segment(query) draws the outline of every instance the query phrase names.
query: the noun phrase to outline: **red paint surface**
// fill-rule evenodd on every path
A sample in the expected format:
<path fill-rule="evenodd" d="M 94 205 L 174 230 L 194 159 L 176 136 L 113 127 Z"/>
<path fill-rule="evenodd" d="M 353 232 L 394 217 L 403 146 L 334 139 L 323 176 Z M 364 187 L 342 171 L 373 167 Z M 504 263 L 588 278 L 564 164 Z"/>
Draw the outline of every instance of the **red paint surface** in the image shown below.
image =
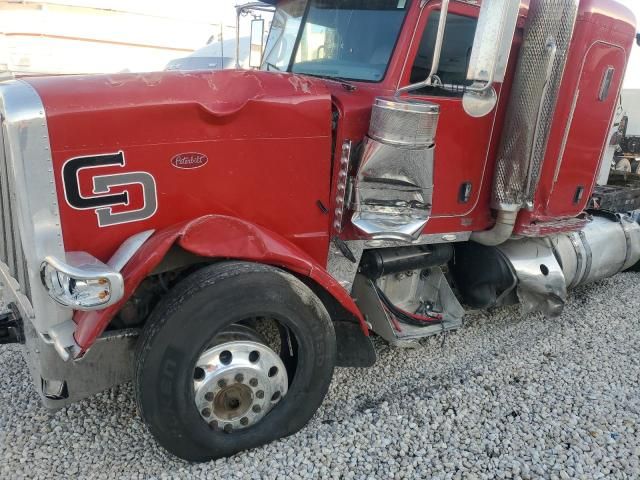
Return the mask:
<path fill-rule="evenodd" d="M 153 235 L 135 255 L 122 271 L 125 282 L 125 295 L 120 302 L 104 310 L 88 312 L 76 312 L 74 319 L 77 325 L 74 339 L 85 352 L 104 330 L 112 318 L 122 307 L 144 279 L 149 275 L 162 260 L 170 248 L 176 243 L 185 250 L 204 257 L 219 258 L 232 258 L 278 266 L 312 279 L 336 299 L 342 306 L 359 320 L 364 333 L 368 336 L 368 328 L 362 315 L 353 300 L 337 281 L 326 272 L 324 268 L 300 248 L 289 242 L 277 234 L 266 229 L 236 218 L 211 215 L 168 228 Z"/>
<path fill-rule="evenodd" d="M 440 96 L 412 95 L 417 98 L 440 104 L 441 111 L 436 139 L 434 171 L 434 191 L 432 216 L 425 228 L 424 234 L 479 231 L 489 228 L 493 222 L 489 205 L 493 176 L 495 155 L 498 147 L 521 39 L 521 31 L 517 31 L 505 85 L 496 85 L 500 98 L 498 105 L 491 114 L 483 118 L 472 118 L 464 112 L 461 98 Z M 372 104 L 376 96 L 392 96 L 398 87 L 409 85 L 411 71 L 429 16 L 441 7 L 441 1 L 432 1 L 421 11 L 419 7 L 420 2 L 413 2 L 384 81 L 379 84 L 358 83 L 358 91 L 350 92 L 335 84 L 327 84 L 334 98 L 335 105 L 340 115 L 335 155 L 339 160 L 342 142 L 347 138 L 357 144 L 363 140 L 368 131 Z M 479 16 L 479 6 L 454 2 L 448 7 L 451 13 L 472 17 Z M 471 199 L 466 203 L 461 203 L 458 198 L 461 185 L 466 182 L 471 182 L 473 187 Z M 358 233 L 347 223 L 341 236 L 346 239 L 358 238 Z M 528 2 L 522 2 L 520 28 L 524 23 Z M 336 192 L 338 169 L 333 172 L 332 191 Z M 335 197 L 332 204 L 335 209 Z"/>
<path fill-rule="evenodd" d="M 611 0 L 581 0 L 575 33 L 573 37 L 549 140 L 532 211 L 523 212 L 520 216 L 516 234 L 526 229 L 527 225 L 539 222 L 555 221 L 562 218 L 573 218 L 582 212 L 591 197 L 610 128 L 628 60 L 635 37 L 635 19 L 627 8 Z M 604 102 L 599 101 L 598 96 L 605 70 L 610 66 L 616 69 L 609 96 Z M 580 93 L 563 155 L 562 146 L 575 95 L 579 89 Z M 580 185 L 586 189 L 580 202 L 574 203 L 575 191 Z"/>
<path fill-rule="evenodd" d="M 296 76 L 258 72 L 224 71 L 192 73 L 162 72 L 152 74 L 39 78 L 28 80 L 40 93 L 46 108 L 66 251 L 85 250 L 105 262 L 126 238 L 141 231 L 152 229 L 160 230 L 185 221 L 211 214 L 232 216 L 269 228 L 303 249 L 320 264 L 326 264 L 329 218 L 316 207 L 318 199 L 328 204 L 331 149 L 330 97 L 323 83 Z M 65 202 L 61 179 L 63 162 L 74 157 L 121 151 L 125 154 L 126 166 L 96 169 L 79 173 L 83 195 L 92 196 L 92 174 L 106 175 L 126 171 L 146 171 L 155 177 L 158 193 L 158 212 L 146 221 L 99 228 L 95 212 L 74 210 Z M 199 169 L 176 169 L 170 162 L 177 154 L 195 152 L 208 156 L 208 163 Z M 127 210 L 141 206 L 140 186 L 114 188 L 112 192 L 129 191 L 133 203 Z"/>
<path fill-rule="evenodd" d="M 285 261 L 277 242 L 256 250 L 252 238 L 229 237 L 225 223 L 213 222 L 207 229 L 182 230 L 200 217 L 228 217 L 276 235 L 288 249 L 286 267 L 314 278 L 346 306 L 353 304 L 347 295 L 323 269 L 326 264 L 332 217 L 322 213 L 317 202 L 332 207 L 342 142 L 347 138 L 357 144 L 366 136 L 374 97 L 392 95 L 396 88 L 406 84 L 428 16 L 441 5 L 433 0 L 420 12 L 420 2 L 413 1 L 384 80 L 378 84 L 355 82 L 357 89 L 351 92 L 338 83 L 281 73 L 236 71 L 34 78 L 25 79 L 35 87 L 46 106 L 66 250 L 85 250 L 105 262 L 127 237 L 152 228 L 158 232 L 125 270 L 129 294 L 177 238 L 194 251 L 275 264 Z M 629 51 L 636 31 L 628 10 L 611 0 L 583 0 L 541 177 L 533 211 L 520 215 L 521 226 L 563 215 L 576 216 L 585 205 L 568 205 L 567 189 L 594 179 L 613 109 L 611 104 L 597 105 L 592 98 L 599 69 L 610 62 L 620 67 L 614 82 L 619 80 L 626 58 L 604 48 L 587 53 L 595 41 L 606 42 Z M 433 216 L 423 232 L 432 234 L 484 230 L 493 224 L 489 205 L 496 152 L 500 139 L 523 23 L 521 18 L 505 84 L 497 87 L 501 98 L 494 113 L 478 120 L 464 114 L 460 98 L 424 97 L 442 106 L 437 138 Z M 124 151 L 127 165 L 100 169 L 99 175 L 133 171 L 147 171 L 155 177 L 158 190 L 158 212 L 148 220 L 99 229 L 95 212 L 70 209 L 62 195 L 61 167 L 69 158 Z M 86 349 L 116 311 L 114 306 L 101 313 L 77 313 L 79 343 Z M 580 83 L 588 94 L 579 118 L 575 119 L 555 189 L 553 179 L 573 94 Z M 197 169 L 176 169 L 170 162 L 177 154 L 195 152 L 208 156 L 208 163 Z M 452 1 L 451 12 L 477 17 L 479 6 Z M 140 186 L 116 187 L 111 193 L 129 190 L 132 209 L 140 206 Z M 462 182 L 473 183 L 472 199 L 466 204 L 459 203 L 458 194 Z M 81 192 L 88 197 L 93 193 L 90 173 L 80 172 Z M 332 151 L 332 107 L 339 115 L 333 155 Z M 355 238 L 356 232 L 346 227 L 343 238 Z M 522 2 L 521 16 L 526 15 L 528 2 Z M 585 200 L 590 196 L 592 183 L 585 192 Z"/>

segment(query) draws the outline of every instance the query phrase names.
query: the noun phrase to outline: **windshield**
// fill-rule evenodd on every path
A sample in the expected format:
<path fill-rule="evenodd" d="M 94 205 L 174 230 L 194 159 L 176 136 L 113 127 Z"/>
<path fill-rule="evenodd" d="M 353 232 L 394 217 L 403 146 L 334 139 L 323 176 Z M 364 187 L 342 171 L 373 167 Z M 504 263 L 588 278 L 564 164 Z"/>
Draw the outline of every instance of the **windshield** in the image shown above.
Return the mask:
<path fill-rule="evenodd" d="M 383 80 L 405 16 L 408 0 L 290 0 L 280 2 L 274 16 L 265 51 L 262 69 L 266 70 L 289 71 L 296 73 L 352 80 L 377 82 Z"/>

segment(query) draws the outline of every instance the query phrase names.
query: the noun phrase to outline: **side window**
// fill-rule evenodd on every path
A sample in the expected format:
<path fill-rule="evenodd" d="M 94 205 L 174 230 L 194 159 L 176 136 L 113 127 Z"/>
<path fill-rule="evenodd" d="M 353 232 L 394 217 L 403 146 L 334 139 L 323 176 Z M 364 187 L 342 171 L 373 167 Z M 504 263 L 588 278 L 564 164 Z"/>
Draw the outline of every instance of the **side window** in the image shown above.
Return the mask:
<path fill-rule="evenodd" d="M 447 17 L 446 27 L 439 68 L 437 74 L 446 88 L 434 87 L 425 88 L 414 92 L 419 94 L 435 96 L 462 96 L 465 87 L 472 83 L 466 79 L 477 23 L 477 19 L 449 13 Z M 440 15 L 440 11 L 435 11 L 429 16 L 411 73 L 410 82 L 417 83 L 426 79 L 430 72 L 433 59 Z"/>

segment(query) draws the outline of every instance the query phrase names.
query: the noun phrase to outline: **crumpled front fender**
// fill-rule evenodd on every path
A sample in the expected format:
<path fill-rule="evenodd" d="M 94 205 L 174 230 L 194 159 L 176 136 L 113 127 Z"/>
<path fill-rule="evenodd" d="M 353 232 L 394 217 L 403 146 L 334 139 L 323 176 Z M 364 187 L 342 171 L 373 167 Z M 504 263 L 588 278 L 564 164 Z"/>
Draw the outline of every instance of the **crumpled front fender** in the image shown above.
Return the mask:
<path fill-rule="evenodd" d="M 73 319 L 77 325 L 74 336 L 77 343 L 81 348 L 81 355 L 88 350 L 116 314 L 134 293 L 140 284 L 161 262 L 171 247 L 175 244 L 192 253 L 203 257 L 232 259 L 263 263 L 280 267 L 311 279 L 328 292 L 339 303 L 359 320 L 364 333 L 368 336 L 368 328 L 362 314 L 346 290 L 321 266 L 304 251 L 279 235 L 269 230 L 237 218 L 215 215 L 209 215 L 159 231 L 146 241 L 122 270 L 125 288 L 124 296 L 119 302 L 104 310 L 87 312 L 76 312 Z"/>

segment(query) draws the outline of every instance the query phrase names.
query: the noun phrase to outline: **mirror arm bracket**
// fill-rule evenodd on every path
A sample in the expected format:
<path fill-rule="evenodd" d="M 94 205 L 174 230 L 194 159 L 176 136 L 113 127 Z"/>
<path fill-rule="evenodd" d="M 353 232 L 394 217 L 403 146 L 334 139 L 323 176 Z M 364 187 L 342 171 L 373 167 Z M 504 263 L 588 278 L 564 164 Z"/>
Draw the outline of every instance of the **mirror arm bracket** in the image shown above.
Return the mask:
<path fill-rule="evenodd" d="M 488 79 L 490 80 L 480 82 L 476 81 L 471 85 L 465 87 L 465 91 L 480 95 L 484 94 L 492 89 L 494 83 L 493 78 Z"/>
<path fill-rule="evenodd" d="M 440 17 L 439 21 L 437 34 L 434 49 L 434 53 L 430 73 L 424 81 L 413 84 L 397 89 L 395 93 L 395 97 L 399 96 L 403 93 L 418 90 L 422 88 L 442 85 L 441 79 L 437 76 L 444 40 L 449 4 L 450 0 L 442 0 Z M 421 9 L 427 3 L 423 1 L 421 4 Z"/>

